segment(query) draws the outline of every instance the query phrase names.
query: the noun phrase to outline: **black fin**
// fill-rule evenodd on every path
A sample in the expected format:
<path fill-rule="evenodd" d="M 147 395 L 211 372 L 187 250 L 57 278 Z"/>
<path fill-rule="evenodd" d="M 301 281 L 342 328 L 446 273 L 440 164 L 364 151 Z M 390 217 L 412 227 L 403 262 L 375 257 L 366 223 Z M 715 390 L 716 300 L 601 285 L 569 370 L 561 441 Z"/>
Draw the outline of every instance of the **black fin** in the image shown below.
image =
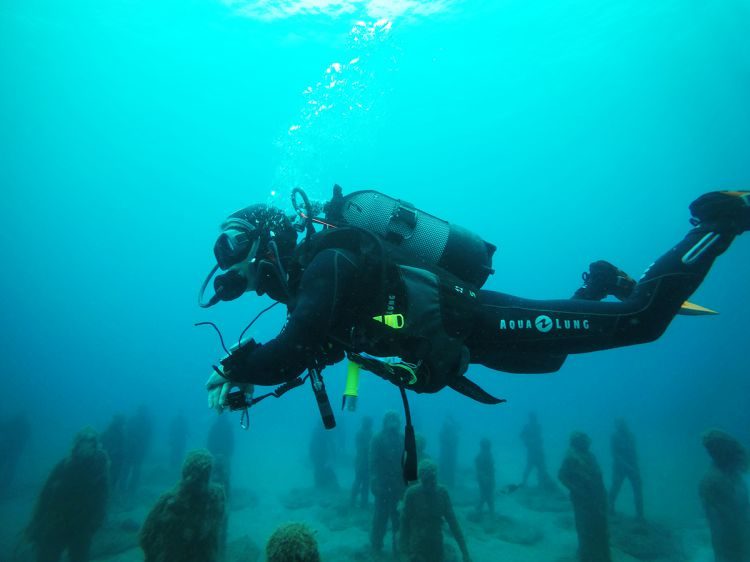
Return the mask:
<path fill-rule="evenodd" d="M 454 390 L 478 402 L 490 405 L 494 405 L 506 402 L 506 400 L 497 398 L 489 394 L 475 383 L 464 376 L 454 378 L 448 385 Z"/>

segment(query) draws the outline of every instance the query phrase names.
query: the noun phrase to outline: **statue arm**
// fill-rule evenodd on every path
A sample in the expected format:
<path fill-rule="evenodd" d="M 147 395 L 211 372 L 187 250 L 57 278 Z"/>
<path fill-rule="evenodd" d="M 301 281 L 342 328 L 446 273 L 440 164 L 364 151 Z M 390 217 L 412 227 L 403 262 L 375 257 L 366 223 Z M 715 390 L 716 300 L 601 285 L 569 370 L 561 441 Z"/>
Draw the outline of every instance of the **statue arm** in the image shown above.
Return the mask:
<path fill-rule="evenodd" d="M 452 506 L 452 503 L 447 492 L 443 488 L 442 492 L 444 499 L 444 517 L 461 551 L 464 561 L 465 562 L 470 560 L 468 549 L 465 538 Z"/>
<path fill-rule="evenodd" d="M 399 548 L 402 554 L 408 554 L 408 546 L 411 539 L 411 523 L 413 519 L 413 503 L 411 495 L 407 492 L 404 497 L 403 512 L 400 519 L 399 542 Z"/>

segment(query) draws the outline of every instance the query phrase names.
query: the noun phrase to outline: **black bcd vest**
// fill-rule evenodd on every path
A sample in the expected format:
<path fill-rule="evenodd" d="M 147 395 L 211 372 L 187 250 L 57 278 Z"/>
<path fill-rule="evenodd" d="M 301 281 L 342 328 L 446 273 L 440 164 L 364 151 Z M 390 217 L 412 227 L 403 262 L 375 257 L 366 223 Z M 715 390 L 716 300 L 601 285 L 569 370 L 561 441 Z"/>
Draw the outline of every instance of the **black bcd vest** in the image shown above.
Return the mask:
<path fill-rule="evenodd" d="M 468 365 L 468 351 L 463 343 L 470 332 L 477 300 L 478 289 L 433 265 L 424 262 L 368 231 L 354 227 L 342 227 L 318 232 L 298 246 L 289 268 L 290 308 L 294 308 L 294 300 L 304 270 L 321 251 L 328 249 L 342 250 L 354 256 L 357 262 L 356 293 L 360 298 L 351 303 L 354 325 L 341 326 L 329 336 L 347 351 L 382 357 L 396 356 L 417 367 L 417 379 L 407 387 L 418 392 L 436 392 L 464 373 Z"/>

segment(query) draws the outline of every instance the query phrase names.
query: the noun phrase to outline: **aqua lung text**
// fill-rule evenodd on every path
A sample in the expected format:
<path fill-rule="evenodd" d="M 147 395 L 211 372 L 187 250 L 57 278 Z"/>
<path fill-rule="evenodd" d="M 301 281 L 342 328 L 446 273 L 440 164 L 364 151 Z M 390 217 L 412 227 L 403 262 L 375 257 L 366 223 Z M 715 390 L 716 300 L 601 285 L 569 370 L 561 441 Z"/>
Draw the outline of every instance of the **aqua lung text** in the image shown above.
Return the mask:
<path fill-rule="evenodd" d="M 504 331 L 529 330 L 535 329 L 540 332 L 545 333 L 554 330 L 590 330 L 590 323 L 588 319 L 578 320 L 572 320 L 553 318 L 545 315 L 541 315 L 533 319 L 501 319 L 499 323 L 499 330 Z"/>

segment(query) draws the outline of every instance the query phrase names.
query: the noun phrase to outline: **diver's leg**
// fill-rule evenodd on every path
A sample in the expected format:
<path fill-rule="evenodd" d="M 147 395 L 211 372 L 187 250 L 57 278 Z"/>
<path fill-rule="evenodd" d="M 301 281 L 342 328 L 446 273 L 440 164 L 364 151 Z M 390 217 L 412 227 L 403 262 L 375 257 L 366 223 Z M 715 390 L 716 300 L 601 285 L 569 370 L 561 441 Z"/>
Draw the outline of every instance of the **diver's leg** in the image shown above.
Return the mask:
<path fill-rule="evenodd" d="M 694 229 L 681 241 L 652 265 L 622 302 L 595 302 L 580 300 L 535 301 L 482 290 L 479 295 L 481 307 L 475 329 L 467 344 L 477 362 L 492 366 L 490 359 L 508 353 L 540 352 L 547 356 L 557 354 L 580 353 L 653 341 L 661 335 L 686 300 L 698 287 L 710 269 L 715 259 L 728 248 L 735 236 L 750 229 L 750 191 L 738 192 L 713 192 L 704 195 L 690 205 Z"/>
<path fill-rule="evenodd" d="M 480 364 L 492 369 L 517 374 L 538 373 L 551 373 L 559 370 L 567 358 L 567 353 L 546 353 L 542 350 L 518 351 L 502 346 L 485 333 L 480 337 L 472 337 L 465 343 L 470 351 L 470 362 L 474 364 Z"/>
<path fill-rule="evenodd" d="M 653 341 L 661 335 L 686 300 L 698 287 L 718 255 L 724 252 L 734 237 L 732 233 L 718 235 L 712 244 L 700 252 L 709 233 L 701 228 L 695 228 L 679 243 L 652 265 L 635 287 L 631 295 L 622 302 L 594 302 L 586 300 L 531 300 L 489 291 L 480 291 L 479 300 L 481 305 L 474 331 L 465 344 L 470 348 L 473 363 L 480 363 L 492 368 L 501 368 L 508 354 L 541 352 L 550 365 L 553 357 L 571 353 L 581 353 Z"/>
<path fill-rule="evenodd" d="M 558 371 L 568 355 L 538 352 L 524 352 L 505 350 L 499 353 L 496 349 L 483 349 L 481 345 L 472 349 L 471 359 L 472 363 L 480 363 L 490 368 L 512 373 L 548 373 Z M 583 273 L 583 285 L 577 289 L 571 298 L 577 300 L 600 301 L 608 296 L 614 296 L 620 300 L 624 300 L 631 295 L 636 283 L 629 275 L 607 261 L 600 260 L 590 264 L 589 270 Z"/>

